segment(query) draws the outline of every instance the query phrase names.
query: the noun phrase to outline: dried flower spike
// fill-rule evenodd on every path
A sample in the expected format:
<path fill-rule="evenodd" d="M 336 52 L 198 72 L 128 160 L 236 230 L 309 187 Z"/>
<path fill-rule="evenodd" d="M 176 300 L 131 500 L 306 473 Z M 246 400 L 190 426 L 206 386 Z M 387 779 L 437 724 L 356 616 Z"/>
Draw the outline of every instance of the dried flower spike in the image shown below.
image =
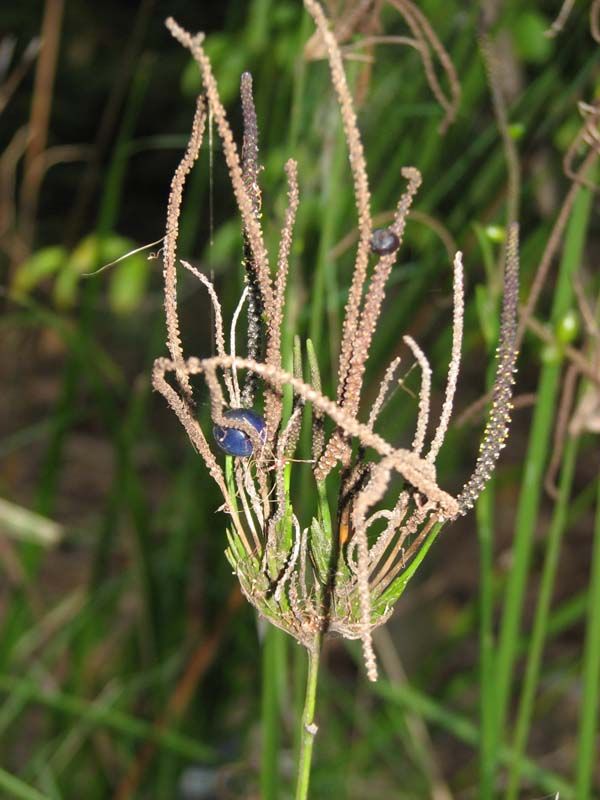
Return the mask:
<path fill-rule="evenodd" d="M 511 229 L 507 249 L 505 291 L 493 406 L 474 472 L 456 499 L 438 485 L 435 466 L 450 420 L 459 372 L 464 312 L 463 266 L 460 252 L 454 258 L 452 345 L 441 416 L 431 433 L 431 368 L 424 352 L 410 336 L 403 339 L 420 368 L 421 382 L 412 448 L 399 448 L 376 433 L 377 420 L 393 382 L 399 359 L 389 365 L 372 408 L 361 408 L 366 364 L 382 309 L 387 281 L 398 255 L 407 218 L 422 177 L 417 169 L 409 166 L 401 172 L 407 183 L 389 228 L 373 232 L 371 202 L 365 155 L 338 45 L 318 0 L 303 0 L 324 44 L 343 124 L 356 203 L 359 233 L 353 277 L 343 323 L 336 400 L 322 393 L 317 358 L 310 340 L 306 345 L 310 379 L 307 384 L 300 340 L 295 341 L 293 375 L 283 369 L 282 330 L 300 182 L 296 161 L 286 162 L 287 206 L 281 229 L 276 272 L 272 275 L 262 227 L 258 129 L 250 76 L 245 72 L 241 84 L 244 130 L 240 159 L 201 35 L 192 36 L 170 19 L 166 23 L 173 36 L 190 50 L 201 71 L 207 104 L 216 122 L 240 215 L 246 285 L 232 319 L 230 341 L 226 344 L 222 311 L 213 284 L 189 262 L 181 262 L 207 289 L 214 309 L 216 357 L 184 358 L 179 332 L 176 296 L 176 252 L 178 221 L 184 182 L 198 149 L 205 111 L 199 100 L 188 150 L 174 177 L 168 207 L 165 247 L 165 297 L 169 358 L 156 359 L 152 383 L 172 407 L 222 492 L 224 510 L 229 516 L 226 555 L 249 602 L 272 623 L 286 631 L 307 648 L 313 665 L 323 635 L 331 632 L 362 641 L 367 676 L 373 681 L 378 674 L 371 640 L 373 629 L 384 623 L 442 523 L 468 511 L 488 479 L 506 438 L 516 357 L 516 316 L 518 296 L 518 246 L 516 225 Z M 217 445 L 232 459 L 225 476 L 194 414 L 190 377 L 198 375 L 205 381 Z M 312 466 L 298 456 L 301 427 L 308 412 L 312 420 Z M 327 477 L 342 466 L 338 508 L 328 508 Z M 431 41 L 426 24 L 412 3 L 402 0 L 402 12 Z M 236 354 L 243 303 L 247 302 L 246 358 Z M 304 507 L 294 506 L 292 487 L 302 480 Z M 306 471 L 312 468 L 312 496 L 306 496 Z M 378 256 L 369 278 L 367 269 L 372 251 Z M 284 387 L 293 394 L 292 404 L 283 405 Z M 324 436 L 327 420 L 334 429 L 327 443 Z"/>

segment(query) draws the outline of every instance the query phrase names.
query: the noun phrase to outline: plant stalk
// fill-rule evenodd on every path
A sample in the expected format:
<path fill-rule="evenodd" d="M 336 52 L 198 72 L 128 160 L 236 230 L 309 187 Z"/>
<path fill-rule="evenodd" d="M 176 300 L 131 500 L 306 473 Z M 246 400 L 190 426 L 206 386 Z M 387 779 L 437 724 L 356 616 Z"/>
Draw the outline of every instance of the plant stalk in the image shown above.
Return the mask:
<path fill-rule="evenodd" d="M 280 728 L 282 697 L 282 683 L 285 679 L 286 663 L 285 651 L 286 647 L 285 634 L 276 627 L 269 625 L 266 631 L 263 648 L 262 712 L 262 738 L 260 783 L 262 800 L 277 800 L 280 796 L 279 760 L 280 742 Z"/>
<path fill-rule="evenodd" d="M 318 634 L 311 648 L 307 650 L 308 656 L 308 670 L 304 706 L 301 723 L 302 727 L 300 737 L 301 742 L 299 758 L 297 782 L 295 800 L 307 800 L 308 794 L 314 739 L 318 729 L 314 721 L 318 675 L 321 645 L 321 634 Z"/>

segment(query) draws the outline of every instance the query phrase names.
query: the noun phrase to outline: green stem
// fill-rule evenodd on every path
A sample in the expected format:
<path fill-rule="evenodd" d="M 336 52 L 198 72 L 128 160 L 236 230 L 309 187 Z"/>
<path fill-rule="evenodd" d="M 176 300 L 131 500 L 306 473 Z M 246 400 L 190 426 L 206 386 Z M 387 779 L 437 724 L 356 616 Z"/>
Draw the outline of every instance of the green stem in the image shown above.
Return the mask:
<path fill-rule="evenodd" d="M 19 778 L 0 768 L 0 788 L 9 793 L 6 797 L 20 798 L 20 800 L 47 800 L 47 796 L 42 794 L 35 789 L 22 782 Z"/>
<path fill-rule="evenodd" d="M 521 620 L 533 549 L 534 534 L 537 526 L 543 483 L 558 394 L 561 364 L 557 361 L 543 363 L 527 451 L 523 467 L 522 485 L 517 507 L 514 540 L 512 550 L 513 560 L 508 577 L 501 621 L 496 671 L 497 729 L 499 740 L 503 740 L 511 698 L 518 639 L 521 628 Z M 582 187 L 575 201 L 567 229 L 552 307 L 551 321 L 555 326 L 569 309 L 573 298 L 573 277 L 580 265 L 591 208 L 591 191 Z"/>
<path fill-rule="evenodd" d="M 565 529 L 579 439 L 569 438 L 564 452 L 558 499 L 556 503 L 547 541 L 547 546 L 534 621 L 531 635 L 524 681 L 519 704 L 513 747 L 516 757 L 510 767 L 506 800 L 517 800 L 521 774 L 521 760 L 526 747 L 530 730 L 544 647 L 547 636 L 551 602 L 559 560 L 561 542 Z"/>
<path fill-rule="evenodd" d="M 494 489 L 492 481 L 478 499 L 476 507 L 480 560 L 480 615 L 479 634 L 480 676 L 480 727 L 481 731 L 479 761 L 479 795 L 481 800 L 489 800 L 493 797 L 494 777 L 496 762 L 496 702 L 494 672 L 494 658 L 493 613 L 494 609 L 493 590 L 493 548 L 494 528 L 493 524 L 494 504 Z"/>
<path fill-rule="evenodd" d="M 600 628 L 597 617 L 600 606 L 600 481 L 599 481 L 590 583 L 588 601 L 588 614 L 583 663 L 580 721 L 576 769 L 576 795 L 579 800 L 586 800 L 591 797 L 591 793 L 594 769 L 597 763 L 598 704 L 600 692 Z"/>
<path fill-rule="evenodd" d="M 302 718 L 301 743 L 298 768 L 298 773 L 295 800 L 306 800 L 308 793 L 314 739 L 317 732 L 317 727 L 314 722 L 314 718 L 320 654 L 320 636 L 318 636 L 308 651 L 308 671 L 304 707 Z"/>
<path fill-rule="evenodd" d="M 280 788 L 279 783 L 280 723 L 281 695 L 280 688 L 286 665 L 285 661 L 285 634 L 279 629 L 269 625 L 266 631 L 263 648 L 262 681 L 262 729 L 261 772 L 260 779 L 262 800 L 278 800 Z"/>

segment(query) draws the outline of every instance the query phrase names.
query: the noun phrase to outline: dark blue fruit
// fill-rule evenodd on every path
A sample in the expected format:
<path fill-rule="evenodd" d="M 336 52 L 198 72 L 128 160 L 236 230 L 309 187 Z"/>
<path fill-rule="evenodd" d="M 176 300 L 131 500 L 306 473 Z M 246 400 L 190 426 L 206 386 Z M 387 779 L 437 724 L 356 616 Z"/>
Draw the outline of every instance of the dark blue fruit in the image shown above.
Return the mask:
<path fill-rule="evenodd" d="M 375 253 L 382 255 L 390 254 L 397 250 L 400 244 L 398 236 L 394 232 L 389 229 L 375 229 L 372 234 L 370 244 L 371 250 Z"/>
<path fill-rule="evenodd" d="M 237 457 L 250 457 L 253 452 L 253 445 L 249 436 L 242 430 L 235 428 L 225 428 L 216 424 L 213 427 L 213 435 L 217 444 L 226 454 Z M 254 427 L 263 442 L 266 438 L 266 427 L 265 420 L 257 413 L 249 409 L 238 408 L 226 411 L 223 416 L 228 420 L 244 420 Z"/>

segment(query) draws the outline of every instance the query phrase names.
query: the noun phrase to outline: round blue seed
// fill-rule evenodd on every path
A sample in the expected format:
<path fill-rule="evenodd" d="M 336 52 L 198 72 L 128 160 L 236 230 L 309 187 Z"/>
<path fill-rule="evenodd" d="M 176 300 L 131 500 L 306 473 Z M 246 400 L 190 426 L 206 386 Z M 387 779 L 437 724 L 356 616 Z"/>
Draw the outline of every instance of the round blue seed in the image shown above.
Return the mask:
<path fill-rule="evenodd" d="M 213 429 L 213 436 L 218 446 L 229 455 L 237 457 L 250 457 L 253 452 L 253 445 L 249 435 L 240 429 L 234 428 L 227 428 L 214 424 Z M 266 438 L 266 426 L 264 418 L 250 409 L 237 408 L 226 411 L 223 416 L 228 420 L 243 420 L 254 427 L 263 442 Z"/>
<path fill-rule="evenodd" d="M 382 255 L 390 254 L 399 248 L 400 243 L 397 235 L 389 229 L 380 228 L 373 231 L 370 243 L 371 250 L 375 253 Z"/>

